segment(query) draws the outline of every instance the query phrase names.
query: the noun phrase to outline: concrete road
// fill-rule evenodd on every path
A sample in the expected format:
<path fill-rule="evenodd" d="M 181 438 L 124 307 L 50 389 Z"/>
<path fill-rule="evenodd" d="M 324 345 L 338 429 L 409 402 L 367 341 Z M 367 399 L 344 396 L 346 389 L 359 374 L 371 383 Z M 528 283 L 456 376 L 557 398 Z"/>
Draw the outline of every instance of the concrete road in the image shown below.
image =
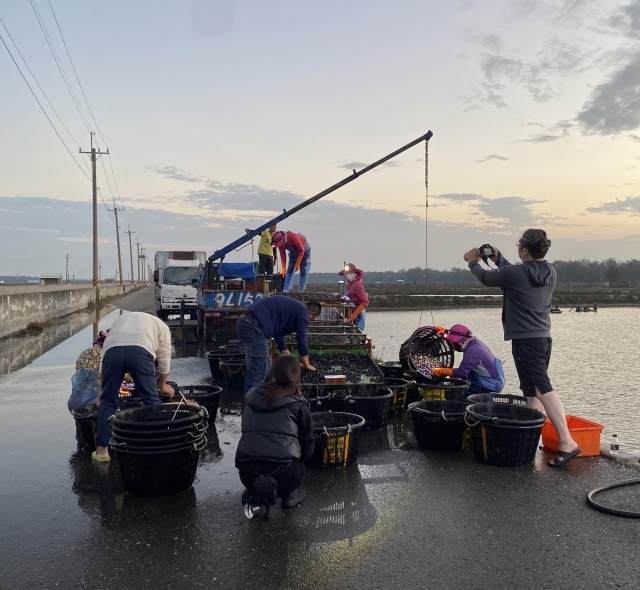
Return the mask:
<path fill-rule="evenodd" d="M 136 498 L 124 493 L 117 464 L 94 465 L 86 453 L 76 451 L 73 421 L 65 407 L 76 355 L 91 342 L 91 325 L 24 368 L 0 378 L 0 556 L 0 588 L 10 590 L 59 588 L 104 590 L 225 588 L 230 589 L 343 589 L 432 588 L 440 590 L 493 589 L 638 589 L 637 561 L 640 554 L 640 521 L 617 518 L 597 512 L 585 506 L 585 492 L 601 484 L 636 477 L 637 473 L 599 458 L 576 459 L 561 472 L 544 465 L 549 456 L 539 450 L 534 464 L 518 469 L 496 468 L 477 463 L 471 453 L 435 453 L 417 449 L 410 422 L 401 416 L 382 431 L 363 433 L 358 464 L 344 470 L 309 470 L 305 482 L 309 499 L 300 507 L 286 511 L 275 507 L 270 521 L 244 519 L 240 501 L 242 489 L 233 462 L 240 429 L 240 393 L 225 391 L 192 490 L 176 496 L 152 499 Z M 171 376 L 181 384 L 210 383 L 206 360 L 199 349 L 176 348 Z M 610 499 L 624 506 L 638 500 L 637 490 Z M 101 321 L 101 328 L 108 327 L 121 312 L 115 311 Z M 144 291 L 130 296 L 145 297 Z"/>
<path fill-rule="evenodd" d="M 111 305 L 127 311 L 142 312 L 150 313 L 155 315 L 155 294 L 154 287 L 150 286 L 126 295 L 118 299 L 111 302 Z"/>

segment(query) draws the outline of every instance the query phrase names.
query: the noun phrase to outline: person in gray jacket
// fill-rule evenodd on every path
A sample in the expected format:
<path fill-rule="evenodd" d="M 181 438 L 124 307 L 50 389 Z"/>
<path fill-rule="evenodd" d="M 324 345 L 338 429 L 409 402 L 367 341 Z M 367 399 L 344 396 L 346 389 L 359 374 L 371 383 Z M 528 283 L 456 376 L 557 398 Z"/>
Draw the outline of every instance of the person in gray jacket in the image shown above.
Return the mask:
<path fill-rule="evenodd" d="M 505 340 L 512 340 L 512 352 L 520 383 L 520 388 L 527 399 L 528 406 L 546 413 L 557 431 L 559 439 L 559 450 L 556 458 L 548 463 L 551 467 L 561 467 L 582 451 L 570 435 L 562 402 L 554 391 L 548 376 L 548 369 L 552 347 L 550 315 L 551 301 L 556 282 L 556 271 L 544 258 L 551 244 L 545 231 L 540 229 L 527 229 L 517 243 L 518 254 L 522 264 L 511 265 L 497 248 L 493 248 L 493 255 L 489 258 L 498 266 L 497 270 L 482 268 L 479 263 L 481 259 L 477 247 L 470 250 L 464 257 L 471 271 L 483 285 L 494 287 L 500 287 L 503 291 L 503 301 L 502 320 Z"/>

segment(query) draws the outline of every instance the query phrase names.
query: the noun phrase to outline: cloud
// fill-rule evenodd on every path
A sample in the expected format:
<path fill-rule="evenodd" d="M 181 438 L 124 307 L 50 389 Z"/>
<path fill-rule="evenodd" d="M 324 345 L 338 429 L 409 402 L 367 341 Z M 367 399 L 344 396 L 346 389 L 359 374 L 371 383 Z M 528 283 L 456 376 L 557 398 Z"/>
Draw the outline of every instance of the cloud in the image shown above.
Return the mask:
<path fill-rule="evenodd" d="M 532 136 L 525 140 L 521 140 L 522 142 L 539 143 L 544 143 L 553 142 L 559 140 L 568 135 L 568 133 L 564 133 L 559 135 L 547 134 L 540 134 Z"/>
<path fill-rule="evenodd" d="M 353 161 L 355 162 L 348 162 L 344 164 L 337 166 L 340 168 L 344 168 L 350 170 L 356 169 L 361 169 L 369 165 L 361 162 Z M 396 167 L 400 165 L 400 162 L 391 160 L 379 165 L 385 167 Z"/>
<path fill-rule="evenodd" d="M 633 56 L 630 62 L 614 73 L 608 81 L 596 87 L 578 115 L 576 120 L 581 124 L 584 134 L 615 135 L 625 131 L 630 131 L 640 128 L 640 51 Z"/>
<path fill-rule="evenodd" d="M 638 135 L 633 134 L 629 134 L 627 137 L 631 139 L 636 142 L 640 142 L 640 136 Z"/>
<path fill-rule="evenodd" d="M 640 2 L 634 0 L 629 4 L 621 8 L 607 20 L 607 24 L 627 36 L 634 39 L 640 38 Z"/>
<path fill-rule="evenodd" d="M 481 195 L 469 193 L 449 193 L 435 196 L 435 198 L 447 200 L 457 202 L 464 202 L 477 201 L 485 198 Z"/>
<path fill-rule="evenodd" d="M 629 196 L 621 200 L 616 198 L 614 201 L 606 202 L 597 207 L 591 207 L 586 209 L 589 213 L 623 214 L 640 215 L 640 196 Z"/>
<path fill-rule="evenodd" d="M 481 160 L 477 160 L 476 163 L 482 163 L 494 160 L 505 161 L 507 161 L 511 158 L 494 154 L 492 154 L 485 157 L 485 158 Z"/>
<path fill-rule="evenodd" d="M 166 166 L 162 167 L 154 166 L 149 166 L 148 169 L 167 178 L 175 180 L 197 183 L 201 183 L 207 181 L 206 177 L 198 176 L 186 173 L 172 166 Z"/>

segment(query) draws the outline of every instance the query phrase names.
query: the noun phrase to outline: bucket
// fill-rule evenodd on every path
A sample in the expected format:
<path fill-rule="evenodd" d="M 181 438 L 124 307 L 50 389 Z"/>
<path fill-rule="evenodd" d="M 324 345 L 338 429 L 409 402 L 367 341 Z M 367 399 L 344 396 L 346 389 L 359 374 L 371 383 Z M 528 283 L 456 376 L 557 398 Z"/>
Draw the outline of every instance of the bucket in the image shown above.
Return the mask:
<path fill-rule="evenodd" d="M 308 462 L 309 467 L 316 468 L 343 468 L 354 464 L 357 460 L 361 432 L 366 420 L 360 416 L 346 413 L 330 412 L 319 412 L 311 414 L 314 433 L 315 443 L 314 454 Z"/>
<path fill-rule="evenodd" d="M 206 353 L 209 365 L 211 375 L 213 380 L 221 381 L 224 377 L 220 365 L 220 361 L 225 360 L 244 360 L 244 352 L 232 349 L 219 349 L 214 351 L 210 351 Z"/>
<path fill-rule="evenodd" d="M 163 496 L 182 492 L 191 488 L 195 479 L 201 449 L 206 445 L 206 438 L 203 438 L 198 445 L 193 445 L 189 448 L 172 451 L 159 451 L 155 450 L 143 452 L 124 450 L 116 448 L 114 453 L 120 469 L 125 490 L 130 494 L 138 496 Z"/>
<path fill-rule="evenodd" d="M 208 419 L 207 410 L 197 405 L 183 405 L 178 408 L 175 404 L 163 404 L 159 405 L 150 405 L 119 411 L 110 418 L 111 425 L 123 430 L 133 430 L 138 432 L 147 430 L 178 429 L 199 423 L 204 419 Z"/>
<path fill-rule="evenodd" d="M 526 397 L 518 395 L 514 395 L 498 393 L 487 393 L 485 394 L 474 394 L 467 396 L 466 401 L 471 404 L 480 403 L 498 403 L 520 405 L 527 405 Z"/>
<path fill-rule="evenodd" d="M 466 407 L 465 421 L 471 428 L 472 445 L 475 458 L 484 463 L 497 466 L 510 467 L 515 467 L 527 465 L 533 462 L 537 450 L 542 429 L 546 420 L 545 415 L 538 411 L 521 405 L 505 404 L 477 403 Z"/>
<path fill-rule="evenodd" d="M 244 360 L 244 355 L 241 360 L 220 360 L 220 366 L 224 379 L 225 387 L 228 389 L 244 389 L 244 378 L 246 371 L 245 361 Z"/>
<path fill-rule="evenodd" d="M 301 391 L 307 402 L 312 413 L 319 412 L 325 412 L 329 411 L 329 406 L 331 397 L 331 393 L 328 391 L 324 391 L 324 386 L 320 385 L 309 385 L 307 386 L 302 386 Z"/>
<path fill-rule="evenodd" d="M 118 437 L 112 436 L 109 445 L 110 449 L 146 453 L 144 452 L 159 451 L 171 452 L 184 449 L 188 449 L 199 445 L 206 436 L 202 434 L 197 437 L 190 440 L 184 440 L 189 437 L 183 436 L 179 437 L 180 443 L 173 437 L 165 439 L 136 439 L 131 442 L 129 442 Z"/>
<path fill-rule="evenodd" d="M 340 412 L 358 415 L 365 419 L 364 430 L 377 430 L 385 427 L 387 423 L 390 403 L 394 394 L 390 389 L 382 387 L 360 387 L 356 386 L 332 392 L 330 406 L 332 412 Z"/>
<path fill-rule="evenodd" d="M 202 419 L 201 421 L 195 422 L 180 428 L 148 430 L 132 430 L 122 429 L 114 425 L 112 427 L 112 435 L 115 437 L 134 440 L 139 439 L 162 439 L 166 440 L 169 437 L 173 437 L 186 436 L 189 432 L 194 436 L 198 434 L 204 434 L 208 427 L 208 423 L 206 419 Z"/>
<path fill-rule="evenodd" d="M 437 328 L 429 326 L 424 326 L 415 331 L 400 347 L 399 359 L 404 369 L 412 375 L 431 378 L 431 369 L 438 367 L 452 368 L 454 363 L 454 351 L 452 343 L 440 335 Z"/>
<path fill-rule="evenodd" d="M 458 379 L 443 379 L 441 380 L 422 377 L 416 384 L 419 390 L 421 398 L 426 401 L 451 400 L 449 401 L 464 401 L 466 397 L 466 393 L 470 386 L 469 381 Z"/>
<path fill-rule="evenodd" d="M 420 401 L 410 404 L 409 409 L 417 441 L 420 447 L 431 450 L 446 451 L 458 451 L 465 450 L 466 439 L 465 434 L 468 428 L 464 420 L 465 410 L 468 404 L 462 401 Z"/>
<path fill-rule="evenodd" d="M 392 413 L 397 410 L 402 409 L 406 406 L 407 400 L 408 390 L 410 382 L 405 379 L 393 377 L 385 377 L 383 385 L 392 391 L 394 395 L 389 405 L 389 412 Z"/>
<path fill-rule="evenodd" d="M 89 405 L 80 406 L 74 409 L 72 413 L 75 423 L 78 442 L 83 451 L 92 452 L 96 450 L 97 417 L 95 404 L 87 404 Z"/>
<path fill-rule="evenodd" d="M 188 400 L 192 400 L 196 402 L 201 406 L 207 409 L 210 423 L 214 421 L 216 417 L 222 391 L 222 387 L 205 385 L 192 385 L 182 387 L 181 390 L 184 396 Z"/>
<path fill-rule="evenodd" d="M 385 361 L 377 363 L 377 364 L 385 378 L 401 378 L 405 371 L 405 369 L 400 361 Z"/>

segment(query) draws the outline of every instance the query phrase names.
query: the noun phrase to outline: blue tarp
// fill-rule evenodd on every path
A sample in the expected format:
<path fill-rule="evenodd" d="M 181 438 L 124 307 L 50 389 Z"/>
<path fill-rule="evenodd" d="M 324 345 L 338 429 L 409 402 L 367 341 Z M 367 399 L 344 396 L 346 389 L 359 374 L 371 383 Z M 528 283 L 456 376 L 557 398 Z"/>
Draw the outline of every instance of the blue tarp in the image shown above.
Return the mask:
<path fill-rule="evenodd" d="M 236 278 L 255 281 L 256 279 L 256 262 L 248 263 L 226 263 L 222 262 L 220 266 L 219 275 L 225 277 L 225 279 Z"/>

